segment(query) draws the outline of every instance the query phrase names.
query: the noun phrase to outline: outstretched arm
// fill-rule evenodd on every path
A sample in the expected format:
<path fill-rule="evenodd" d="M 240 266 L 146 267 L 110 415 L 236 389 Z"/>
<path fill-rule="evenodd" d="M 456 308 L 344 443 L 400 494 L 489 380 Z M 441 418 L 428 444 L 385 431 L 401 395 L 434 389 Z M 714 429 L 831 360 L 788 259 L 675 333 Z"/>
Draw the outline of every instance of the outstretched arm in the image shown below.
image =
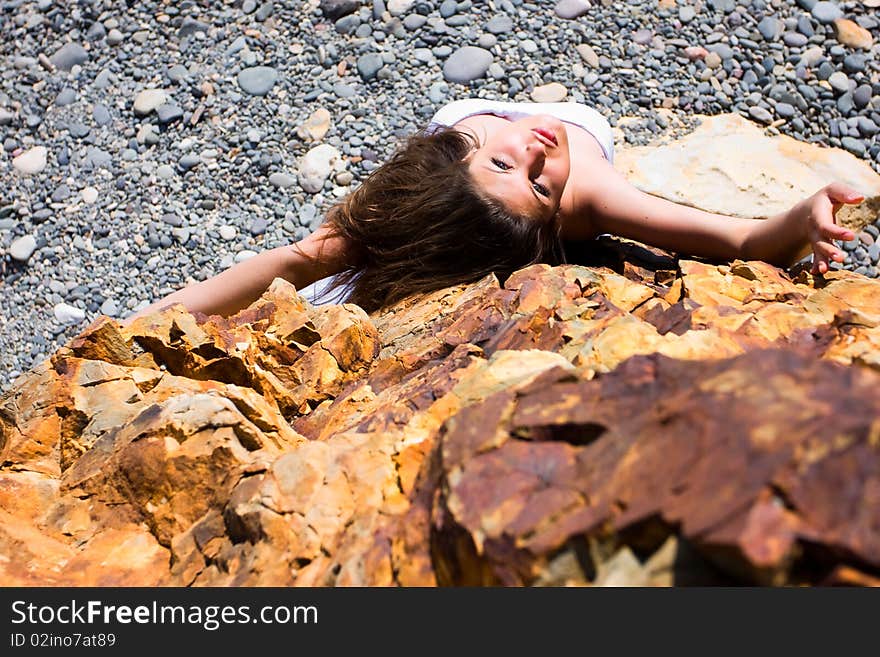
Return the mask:
<path fill-rule="evenodd" d="M 275 248 L 261 253 L 232 267 L 209 279 L 186 287 L 175 292 L 122 320 L 123 325 L 128 324 L 138 317 L 149 314 L 175 304 L 182 304 L 191 312 L 197 311 L 206 314 L 230 315 L 246 307 L 260 296 L 276 277 L 284 278 L 300 289 L 319 279 L 342 270 L 346 249 L 341 238 L 330 235 L 325 224 L 307 238 L 295 243 L 299 251 L 292 245 Z"/>
<path fill-rule="evenodd" d="M 825 273 L 830 259 L 843 260 L 843 254 L 833 244 L 833 239 L 853 239 L 852 232 L 835 224 L 835 211 L 845 203 L 859 203 L 863 198 L 861 194 L 840 183 L 829 185 L 785 212 L 767 219 L 740 218 L 711 213 L 672 202 L 643 192 L 632 185 L 604 159 L 595 163 L 601 170 L 590 176 L 576 179 L 573 194 L 579 208 L 585 210 L 592 234 L 610 233 L 681 253 L 730 260 L 736 258 L 762 260 L 780 266 L 788 266 L 811 244 L 814 254 L 813 273 Z"/>

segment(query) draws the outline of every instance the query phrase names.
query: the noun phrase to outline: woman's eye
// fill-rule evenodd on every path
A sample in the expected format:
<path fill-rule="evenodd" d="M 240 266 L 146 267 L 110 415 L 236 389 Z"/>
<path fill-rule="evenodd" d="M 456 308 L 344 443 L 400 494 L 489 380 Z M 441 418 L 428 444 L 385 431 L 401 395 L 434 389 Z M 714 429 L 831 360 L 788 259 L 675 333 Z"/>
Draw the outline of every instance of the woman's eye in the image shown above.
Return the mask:
<path fill-rule="evenodd" d="M 503 170 L 508 170 L 510 167 L 504 162 L 498 159 L 494 158 L 492 158 L 492 163 L 499 168 Z"/>
<path fill-rule="evenodd" d="M 550 195 L 549 189 L 543 185 L 535 181 L 533 184 L 534 189 L 540 194 L 548 198 Z"/>

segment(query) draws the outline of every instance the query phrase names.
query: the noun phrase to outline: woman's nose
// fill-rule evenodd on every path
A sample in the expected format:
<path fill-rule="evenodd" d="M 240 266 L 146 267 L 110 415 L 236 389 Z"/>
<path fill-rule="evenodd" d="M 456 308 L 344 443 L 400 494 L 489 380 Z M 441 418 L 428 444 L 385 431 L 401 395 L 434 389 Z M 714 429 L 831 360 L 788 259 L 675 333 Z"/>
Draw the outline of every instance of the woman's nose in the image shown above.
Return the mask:
<path fill-rule="evenodd" d="M 525 149 L 526 160 L 528 167 L 532 173 L 539 173 L 543 165 L 546 158 L 546 146 L 536 139 L 527 143 Z"/>

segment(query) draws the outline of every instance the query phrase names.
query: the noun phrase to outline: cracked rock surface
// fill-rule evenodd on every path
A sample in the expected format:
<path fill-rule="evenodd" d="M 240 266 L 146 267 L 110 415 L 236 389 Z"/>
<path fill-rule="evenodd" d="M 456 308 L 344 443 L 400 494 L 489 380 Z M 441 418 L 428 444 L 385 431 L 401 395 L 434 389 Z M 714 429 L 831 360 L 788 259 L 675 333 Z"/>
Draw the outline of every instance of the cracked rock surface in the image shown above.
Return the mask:
<path fill-rule="evenodd" d="M 686 260 L 630 242 L 603 237 L 589 264 L 527 267 L 500 284 L 494 277 L 404 301 L 371 316 L 355 305 L 312 306 L 281 278 L 251 307 L 230 318 L 191 315 L 178 306 L 123 327 L 107 317 L 99 319 L 40 366 L 20 377 L 0 401 L 0 585 L 301 585 L 496 585 L 879 584 L 880 571 L 880 281 L 841 270 L 816 279 L 804 271 L 790 275 L 765 263 L 736 261 L 725 266 Z"/>

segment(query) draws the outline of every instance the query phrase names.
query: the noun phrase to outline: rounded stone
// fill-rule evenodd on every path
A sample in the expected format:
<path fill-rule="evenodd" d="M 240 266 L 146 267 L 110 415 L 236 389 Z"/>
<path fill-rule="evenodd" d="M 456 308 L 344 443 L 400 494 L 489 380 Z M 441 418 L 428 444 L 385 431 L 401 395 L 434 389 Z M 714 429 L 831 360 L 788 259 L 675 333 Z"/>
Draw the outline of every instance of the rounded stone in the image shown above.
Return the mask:
<path fill-rule="evenodd" d="M 168 97 L 165 91 L 158 89 L 143 89 L 135 98 L 133 107 L 135 115 L 143 117 L 150 114 L 167 101 Z"/>
<path fill-rule="evenodd" d="M 445 79 L 451 82 L 466 83 L 484 76 L 494 58 L 490 52 L 482 48 L 474 46 L 464 46 L 451 54 L 445 61 L 443 65 L 443 74 Z"/>
<path fill-rule="evenodd" d="M 33 175 L 41 172 L 46 167 L 48 151 L 45 146 L 35 146 L 14 158 L 12 162 L 14 168 L 20 173 L 26 175 Z"/>
<path fill-rule="evenodd" d="M 81 309 L 75 307 L 62 302 L 55 305 L 53 309 L 53 313 L 56 320 L 64 324 L 74 324 L 82 322 L 85 318 L 85 312 Z"/>
<path fill-rule="evenodd" d="M 31 235 L 25 235 L 13 241 L 9 248 L 9 255 L 15 260 L 21 262 L 27 262 L 37 247 L 37 240 Z"/>
<path fill-rule="evenodd" d="M 273 186 L 281 188 L 287 188 L 293 186 L 297 180 L 294 177 L 277 171 L 269 176 L 269 181 Z"/>
<path fill-rule="evenodd" d="M 76 65 L 80 65 L 84 63 L 88 60 L 88 53 L 80 44 L 71 42 L 64 45 L 49 58 L 52 65 L 59 69 L 68 71 Z"/>
<path fill-rule="evenodd" d="M 812 7 L 811 14 L 817 21 L 823 24 L 831 24 L 837 19 L 843 17 L 843 12 L 836 3 L 828 1 L 819 1 Z"/>
<path fill-rule="evenodd" d="M 584 15 L 589 11 L 592 5 L 588 0 L 559 0 L 554 8 L 554 12 L 558 17 L 563 19 L 572 20 Z"/>
<path fill-rule="evenodd" d="M 567 96 L 567 88 L 559 82 L 553 82 L 548 84 L 542 85 L 535 87 L 531 93 L 531 99 L 535 102 L 543 103 L 560 102 Z"/>
<path fill-rule="evenodd" d="M 242 70 L 237 76 L 237 80 L 240 87 L 247 94 L 260 96 L 265 95 L 272 89 L 278 78 L 278 73 L 274 68 L 266 66 L 257 66 Z"/>
<path fill-rule="evenodd" d="M 99 194 L 98 190 L 96 188 L 89 186 L 81 190 L 81 194 L 83 201 L 87 204 L 93 204 L 97 201 Z"/>
<path fill-rule="evenodd" d="M 495 14 L 486 24 L 486 30 L 492 34 L 504 34 L 510 32 L 513 28 L 513 20 L 508 14 Z"/>
<path fill-rule="evenodd" d="M 375 53 L 369 53 L 361 56 L 357 59 L 356 66 L 359 74 L 364 81 L 369 81 L 375 78 L 380 69 L 383 67 L 384 63 L 380 55 Z"/>

